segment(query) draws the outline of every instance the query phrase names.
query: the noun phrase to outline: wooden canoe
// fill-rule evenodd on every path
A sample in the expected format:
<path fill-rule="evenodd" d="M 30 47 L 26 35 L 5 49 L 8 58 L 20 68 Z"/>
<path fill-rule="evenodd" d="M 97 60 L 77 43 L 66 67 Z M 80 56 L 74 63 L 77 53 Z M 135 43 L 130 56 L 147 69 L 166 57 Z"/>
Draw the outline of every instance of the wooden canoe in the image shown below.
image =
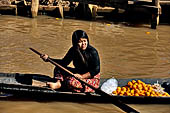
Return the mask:
<path fill-rule="evenodd" d="M 39 74 L 29 74 L 11 73 L 0 73 L 0 100 L 23 100 L 29 100 L 48 101 L 66 101 L 81 102 L 85 102 L 104 103 L 111 103 L 110 98 L 101 96 L 97 94 L 93 93 L 78 93 L 66 91 L 63 91 L 53 90 L 47 87 L 43 87 L 33 86 L 32 85 L 33 80 L 44 82 L 50 81 L 54 81 L 54 79 L 48 76 Z M 142 96 L 115 96 L 115 97 L 128 104 L 170 104 L 170 97 L 160 97 Z M 170 78 L 163 79 L 159 78 L 149 79 L 140 79 L 136 78 L 134 79 L 117 79 L 118 81 L 118 86 L 124 86 L 129 82 L 127 81 L 137 80 L 141 80 L 148 84 L 152 84 L 157 82 L 158 80 L 159 84 L 163 84 L 165 82 L 169 82 L 170 84 Z M 107 80 L 108 79 L 101 79 L 101 84 Z"/>

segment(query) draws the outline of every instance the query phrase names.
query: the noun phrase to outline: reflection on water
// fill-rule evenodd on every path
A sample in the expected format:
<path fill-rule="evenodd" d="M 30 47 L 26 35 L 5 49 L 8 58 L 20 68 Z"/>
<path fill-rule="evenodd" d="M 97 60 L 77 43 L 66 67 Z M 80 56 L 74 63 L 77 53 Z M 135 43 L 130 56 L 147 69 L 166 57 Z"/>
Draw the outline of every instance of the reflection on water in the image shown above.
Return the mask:
<path fill-rule="evenodd" d="M 120 78 L 144 78 L 165 77 L 169 77 L 170 73 L 169 69 L 170 65 L 170 45 L 169 32 L 170 26 L 161 25 L 160 24 L 156 30 L 152 30 L 149 25 L 142 25 L 138 27 L 125 26 L 123 23 L 115 24 L 111 22 L 97 21 L 99 22 L 67 19 L 61 20 L 63 19 L 58 20 L 52 17 L 44 16 L 39 16 L 35 19 L 16 16 L 2 16 L 1 14 L 0 19 L 0 72 L 36 73 L 52 76 L 53 70 L 54 67 L 51 64 L 43 62 L 40 58 L 29 50 L 29 47 L 32 47 L 44 53 L 46 53 L 52 57 L 62 58 L 66 52 L 72 44 L 71 39 L 72 32 L 78 29 L 82 29 L 86 31 L 89 35 L 90 39 L 90 43 L 98 49 L 101 60 L 101 72 L 103 78 L 113 77 Z M 3 113 L 23 113 L 21 112 L 30 113 L 28 112 L 40 113 L 41 111 L 51 113 L 57 112 L 66 113 L 71 112 L 80 113 L 99 113 L 122 112 L 118 108 L 110 104 L 98 104 L 80 103 L 58 102 L 46 102 L 48 103 L 20 101 L 15 102 L 5 101 L 0 101 L 0 111 Z M 131 105 L 135 108 L 143 112 L 147 113 L 154 112 L 161 113 L 169 111 L 170 109 L 169 105 Z"/>

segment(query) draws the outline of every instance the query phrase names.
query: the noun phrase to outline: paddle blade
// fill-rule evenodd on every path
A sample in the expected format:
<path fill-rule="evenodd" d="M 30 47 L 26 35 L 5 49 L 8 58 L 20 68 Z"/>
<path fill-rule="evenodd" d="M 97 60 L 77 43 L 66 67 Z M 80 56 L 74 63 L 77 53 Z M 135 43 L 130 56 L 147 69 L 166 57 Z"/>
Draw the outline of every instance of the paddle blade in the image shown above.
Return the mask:
<path fill-rule="evenodd" d="M 42 54 L 34 49 L 32 48 L 28 48 L 31 50 L 35 53 L 41 56 Z"/>

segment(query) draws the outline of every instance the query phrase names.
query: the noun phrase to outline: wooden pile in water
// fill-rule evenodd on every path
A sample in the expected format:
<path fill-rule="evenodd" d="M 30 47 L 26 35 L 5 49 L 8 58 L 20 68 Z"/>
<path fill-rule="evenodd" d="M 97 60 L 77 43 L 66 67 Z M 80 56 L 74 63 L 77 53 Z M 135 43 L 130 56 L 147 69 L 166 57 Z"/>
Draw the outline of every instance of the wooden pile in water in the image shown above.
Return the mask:
<path fill-rule="evenodd" d="M 0 5 L 10 5 L 11 3 L 11 1 L 9 0 L 0 0 Z"/>
<path fill-rule="evenodd" d="M 14 14 L 14 12 L 16 16 L 17 14 L 17 6 L 15 5 L 13 5 L 15 1 L 16 0 L 0 0 L 0 14 L 4 14 L 2 13 L 7 14 L 9 13 L 12 14 L 10 13 Z"/>

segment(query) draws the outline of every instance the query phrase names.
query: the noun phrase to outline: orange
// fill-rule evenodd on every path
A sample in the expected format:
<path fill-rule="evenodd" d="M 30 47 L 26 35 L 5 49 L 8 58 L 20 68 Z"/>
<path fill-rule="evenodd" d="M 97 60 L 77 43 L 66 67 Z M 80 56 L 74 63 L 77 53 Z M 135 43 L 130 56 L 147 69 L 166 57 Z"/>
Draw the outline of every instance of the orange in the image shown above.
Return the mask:
<path fill-rule="evenodd" d="M 133 85 L 131 85 L 130 87 L 132 90 L 133 86 Z"/>
<path fill-rule="evenodd" d="M 150 33 L 151 32 L 147 32 L 145 33 L 149 35 Z"/>
<path fill-rule="evenodd" d="M 141 94 L 144 94 L 146 92 L 143 90 L 139 90 Z"/>
<path fill-rule="evenodd" d="M 164 94 L 165 96 L 169 96 L 169 95 L 166 91 Z"/>
<path fill-rule="evenodd" d="M 145 94 L 141 94 L 141 96 L 145 96 Z"/>
<path fill-rule="evenodd" d="M 130 80 L 127 85 L 130 86 L 134 85 L 133 84 Z"/>
<path fill-rule="evenodd" d="M 137 82 L 134 80 L 132 80 L 133 85 L 135 83 Z"/>
<path fill-rule="evenodd" d="M 127 96 L 130 96 L 130 93 L 129 92 L 125 92 L 126 97 Z"/>
<path fill-rule="evenodd" d="M 154 92 L 152 89 L 151 94 L 155 95 L 156 94 L 155 91 Z"/>
<path fill-rule="evenodd" d="M 122 87 L 121 90 L 125 92 L 126 92 L 126 87 Z"/>
<path fill-rule="evenodd" d="M 154 95 L 153 94 L 149 95 L 153 97 Z"/>
<path fill-rule="evenodd" d="M 121 90 L 121 87 L 117 87 L 116 92 L 117 90 L 117 94 L 119 94 Z"/>
<path fill-rule="evenodd" d="M 137 81 L 136 83 L 135 81 L 134 85 L 138 85 Z"/>
<path fill-rule="evenodd" d="M 112 94 L 117 94 L 117 91 L 113 91 Z"/>
<path fill-rule="evenodd" d="M 119 94 L 121 96 L 125 96 L 123 94 Z"/>
<path fill-rule="evenodd" d="M 145 85 L 149 88 L 152 86 L 149 84 Z"/>
<path fill-rule="evenodd" d="M 150 96 L 150 92 L 146 92 L 146 96 Z"/>
<path fill-rule="evenodd" d="M 146 84 L 142 82 L 143 83 L 141 83 L 143 87 L 147 87 L 147 84 Z"/>
<path fill-rule="evenodd" d="M 128 86 L 126 89 L 126 92 L 130 92 L 130 88 Z"/>
<path fill-rule="evenodd" d="M 148 87 L 144 87 L 142 88 L 146 91 L 148 91 Z"/>
<path fill-rule="evenodd" d="M 141 92 L 139 91 L 141 90 L 137 89 L 134 91 L 139 94 Z"/>
<path fill-rule="evenodd" d="M 157 96 L 161 96 L 160 97 L 164 95 L 160 94 Z"/>
<path fill-rule="evenodd" d="M 151 93 L 152 91 L 153 90 L 149 89 L 146 91 Z"/>
<path fill-rule="evenodd" d="M 161 94 L 159 92 L 155 92 L 156 96 L 157 95 Z"/>
<path fill-rule="evenodd" d="M 143 88 L 142 84 L 138 84 L 138 89 L 140 90 L 144 89 Z"/>
<path fill-rule="evenodd" d="M 134 89 L 130 90 L 130 93 L 133 94 L 134 94 Z"/>
<path fill-rule="evenodd" d="M 134 96 L 139 96 L 138 92 L 137 94 L 136 92 Z"/>
<path fill-rule="evenodd" d="M 150 88 L 148 89 L 152 91 L 154 89 L 152 87 L 148 87 Z"/>
<path fill-rule="evenodd" d="M 135 83 L 132 87 L 133 89 L 137 89 L 137 85 Z"/>
<path fill-rule="evenodd" d="M 141 80 L 137 80 L 138 85 L 139 84 L 143 82 Z"/>
<path fill-rule="evenodd" d="M 145 93 L 141 92 L 138 94 L 141 96 L 145 96 Z"/>
<path fill-rule="evenodd" d="M 130 96 L 134 96 L 134 94 L 130 94 Z"/>
<path fill-rule="evenodd" d="M 123 94 L 126 92 L 122 91 L 119 93 L 123 95 Z"/>

